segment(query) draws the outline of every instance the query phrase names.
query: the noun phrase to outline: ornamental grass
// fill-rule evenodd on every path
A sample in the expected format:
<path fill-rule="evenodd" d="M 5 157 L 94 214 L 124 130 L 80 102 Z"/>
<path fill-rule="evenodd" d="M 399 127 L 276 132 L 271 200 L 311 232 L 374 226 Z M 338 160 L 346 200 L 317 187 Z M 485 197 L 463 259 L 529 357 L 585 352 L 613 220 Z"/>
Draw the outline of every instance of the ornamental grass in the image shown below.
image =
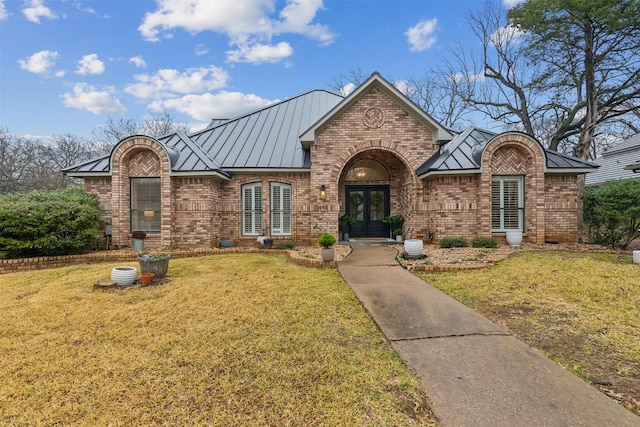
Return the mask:
<path fill-rule="evenodd" d="M 265 254 L 245 254 L 171 260 L 168 281 L 162 285 L 103 291 L 91 286 L 99 279 L 108 278 L 113 264 L 98 264 L 1 275 L 0 282 L 0 425 L 108 425 L 112 426 L 163 425 L 279 425 L 326 425 L 337 426 L 434 425 L 426 400 L 418 385 L 335 270 L 307 268 L 292 264 L 284 257 Z"/>

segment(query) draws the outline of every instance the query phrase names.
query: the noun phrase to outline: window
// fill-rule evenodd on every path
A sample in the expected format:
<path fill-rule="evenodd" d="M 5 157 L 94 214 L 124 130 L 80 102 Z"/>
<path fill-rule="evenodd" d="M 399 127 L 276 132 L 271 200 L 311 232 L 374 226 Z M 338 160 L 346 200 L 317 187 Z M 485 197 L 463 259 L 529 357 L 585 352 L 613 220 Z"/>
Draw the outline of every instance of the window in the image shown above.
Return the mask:
<path fill-rule="evenodd" d="M 254 183 L 250 184 L 242 185 L 242 234 L 250 236 L 262 234 L 262 183 Z"/>
<path fill-rule="evenodd" d="M 495 176 L 492 180 L 492 231 L 497 232 L 509 230 L 523 230 L 524 218 L 523 176 Z"/>
<path fill-rule="evenodd" d="M 351 168 L 347 171 L 345 179 L 347 181 L 387 181 L 390 179 L 387 171 L 382 164 L 372 159 L 362 159 L 355 162 Z"/>
<path fill-rule="evenodd" d="M 271 235 L 291 235 L 291 185 L 280 183 L 271 183 Z"/>
<path fill-rule="evenodd" d="M 143 231 L 147 233 L 160 233 L 161 229 L 161 213 L 160 178 L 130 178 L 131 193 L 130 202 L 130 216 L 131 231 Z"/>

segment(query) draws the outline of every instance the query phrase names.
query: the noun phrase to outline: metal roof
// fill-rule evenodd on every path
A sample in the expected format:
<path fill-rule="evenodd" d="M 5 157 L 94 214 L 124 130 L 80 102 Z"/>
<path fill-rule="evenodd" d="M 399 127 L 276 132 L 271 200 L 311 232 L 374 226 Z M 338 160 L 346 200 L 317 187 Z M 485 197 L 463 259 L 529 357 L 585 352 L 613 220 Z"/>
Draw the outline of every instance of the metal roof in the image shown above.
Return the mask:
<path fill-rule="evenodd" d="M 600 165 L 600 170 L 586 176 L 585 183 L 586 186 L 590 186 L 600 184 L 610 180 L 634 178 L 639 178 L 638 173 L 634 173 L 633 168 L 624 169 L 640 162 L 640 134 L 636 134 L 619 144 L 604 152 L 601 157 L 596 159 L 595 163 Z"/>
<path fill-rule="evenodd" d="M 342 100 L 342 96 L 323 90 L 314 90 L 225 122 L 220 125 L 212 127 L 191 135 L 191 139 L 220 164 L 224 170 L 243 169 L 294 169 L 310 167 L 309 151 L 301 146 L 299 136 L 307 129 Z"/>
<path fill-rule="evenodd" d="M 439 151 L 431 157 L 416 170 L 416 174 L 421 178 L 431 174 L 456 173 L 464 172 L 471 173 L 480 173 L 482 154 L 487 144 L 499 134 L 474 127 L 470 127 L 455 136 L 450 142 L 442 146 Z M 597 165 L 550 150 L 544 149 L 546 157 L 546 172 L 553 173 L 567 172 L 580 173 L 588 172 L 597 168 Z"/>
<path fill-rule="evenodd" d="M 323 90 L 314 90 L 232 119 L 213 119 L 207 128 L 189 135 L 178 132 L 161 137 L 157 140 L 169 154 L 172 174 L 215 173 L 229 178 L 229 171 L 256 170 L 309 170 L 311 164 L 309 151 L 301 146 L 299 136 L 342 100 L 342 96 Z M 71 176 L 89 176 L 110 175 L 110 155 L 65 169 L 64 173 Z"/>

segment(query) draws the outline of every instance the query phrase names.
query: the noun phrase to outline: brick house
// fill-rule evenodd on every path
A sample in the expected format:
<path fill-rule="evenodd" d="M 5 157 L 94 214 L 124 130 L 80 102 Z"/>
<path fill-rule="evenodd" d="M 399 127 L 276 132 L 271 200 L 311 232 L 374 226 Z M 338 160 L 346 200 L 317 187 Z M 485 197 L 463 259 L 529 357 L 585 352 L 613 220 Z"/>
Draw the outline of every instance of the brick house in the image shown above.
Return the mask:
<path fill-rule="evenodd" d="M 346 97 L 318 89 L 229 120 L 213 120 L 204 130 L 188 135 L 180 132 L 157 139 L 141 135 L 128 137 L 117 144 L 110 155 L 64 170 L 65 174 L 83 179 L 85 191 L 99 196 L 103 223 L 112 227 L 114 245 L 129 246 L 132 230 L 147 231 L 146 247 L 207 247 L 217 245 L 221 239 L 231 239 L 238 245 L 250 245 L 261 234 L 275 239 L 304 243 L 315 239 L 322 229 L 338 235 L 338 217 L 346 212 L 357 220 L 350 230 L 351 238 L 388 237 L 389 228 L 382 220 L 386 215 L 403 215 L 405 237 L 438 240 L 443 237 L 494 236 L 503 241 L 507 229 L 522 229 L 525 241 L 542 244 L 545 240 L 576 242 L 578 223 L 578 176 L 596 169 L 592 164 L 547 150 L 534 138 L 515 132 L 496 134 L 472 127 L 459 134 L 441 126 L 377 73 Z"/>

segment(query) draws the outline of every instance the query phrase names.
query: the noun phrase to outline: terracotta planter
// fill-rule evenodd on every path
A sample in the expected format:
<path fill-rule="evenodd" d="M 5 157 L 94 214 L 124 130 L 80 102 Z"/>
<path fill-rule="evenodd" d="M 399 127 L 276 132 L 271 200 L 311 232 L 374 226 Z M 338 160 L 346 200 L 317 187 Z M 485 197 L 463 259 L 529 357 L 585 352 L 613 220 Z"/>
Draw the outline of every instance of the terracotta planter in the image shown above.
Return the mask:
<path fill-rule="evenodd" d="M 142 273 L 141 276 L 141 281 L 143 285 L 149 285 L 152 283 L 155 276 L 155 273 L 151 273 L 150 272 L 146 273 Z"/>

